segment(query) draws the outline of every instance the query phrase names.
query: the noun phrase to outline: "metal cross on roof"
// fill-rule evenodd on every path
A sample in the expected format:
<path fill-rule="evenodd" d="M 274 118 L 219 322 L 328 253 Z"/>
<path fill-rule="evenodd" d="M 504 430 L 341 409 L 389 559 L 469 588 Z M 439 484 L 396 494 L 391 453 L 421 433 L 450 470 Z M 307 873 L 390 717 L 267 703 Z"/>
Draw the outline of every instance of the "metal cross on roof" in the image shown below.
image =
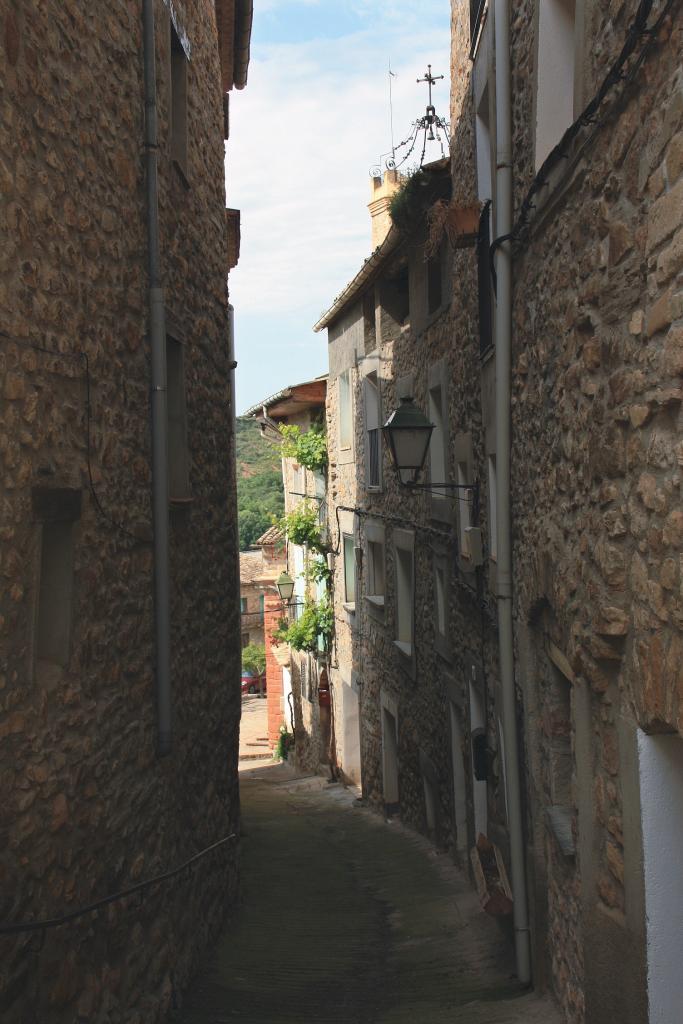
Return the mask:
<path fill-rule="evenodd" d="M 428 109 L 434 110 L 432 102 L 432 85 L 436 83 L 436 81 L 444 79 L 444 75 L 432 76 L 431 71 L 431 64 L 428 64 L 428 68 L 424 78 L 419 78 L 416 80 L 417 84 L 428 83 L 429 89 L 429 102 Z"/>
<path fill-rule="evenodd" d="M 425 77 L 416 79 L 417 84 L 427 83 L 429 90 L 429 101 L 424 116 L 413 122 L 410 135 L 396 146 L 392 146 L 391 154 L 382 154 L 379 164 L 369 169 L 372 177 L 382 176 L 382 169 L 398 169 L 405 164 L 415 149 L 420 132 L 423 132 L 421 157 L 418 166 L 422 168 L 425 158 L 427 143 L 434 141 L 439 143 L 442 158 L 446 155 L 442 133 L 445 139 L 446 144 L 450 144 L 449 122 L 437 115 L 432 96 L 432 87 L 438 81 L 444 79 L 444 75 L 433 75 L 431 65 L 429 63 Z M 390 68 L 390 76 L 395 76 Z"/>

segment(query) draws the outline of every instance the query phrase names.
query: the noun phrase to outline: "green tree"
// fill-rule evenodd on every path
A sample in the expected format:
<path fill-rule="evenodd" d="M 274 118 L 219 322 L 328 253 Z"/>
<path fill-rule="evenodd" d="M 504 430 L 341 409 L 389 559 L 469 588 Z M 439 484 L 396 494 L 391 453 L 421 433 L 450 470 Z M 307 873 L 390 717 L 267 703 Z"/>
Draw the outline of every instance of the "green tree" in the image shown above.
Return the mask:
<path fill-rule="evenodd" d="M 265 645 L 251 643 L 242 649 L 242 668 L 243 672 L 248 672 L 252 675 L 257 676 L 261 675 L 265 671 L 266 665 L 266 658 Z"/>

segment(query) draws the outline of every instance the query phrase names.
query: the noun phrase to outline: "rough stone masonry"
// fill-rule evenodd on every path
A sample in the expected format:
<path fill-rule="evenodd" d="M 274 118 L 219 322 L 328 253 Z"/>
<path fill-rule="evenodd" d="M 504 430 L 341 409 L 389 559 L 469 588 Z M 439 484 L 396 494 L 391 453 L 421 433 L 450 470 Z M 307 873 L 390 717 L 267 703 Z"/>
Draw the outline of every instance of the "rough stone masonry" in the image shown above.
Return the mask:
<path fill-rule="evenodd" d="M 149 362 L 147 331 L 142 10 L 141 0 L 38 0 L 30 5 L 0 0 L 0 691 L 0 924 L 55 917 L 170 869 L 237 828 L 238 622 L 234 488 L 225 453 L 231 445 L 227 296 L 228 245 L 225 226 L 223 103 L 215 4 L 174 0 L 174 20 L 192 46 L 186 65 L 186 161 L 182 169 L 171 153 L 171 34 L 168 5 L 156 0 L 161 246 L 168 332 L 182 357 L 177 380 L 188 458 L 187 489 L 171 508 L 173 750 L 162 760 L 155 753 L 153 590 L 150 493 Z M 164 1018 L 234 894 L 236 845 L 230 842 L 185 875 L 45 934 L 0 937 L 0 1016 L 4 1023 L 98 1021 L 146 1024 Z"/>

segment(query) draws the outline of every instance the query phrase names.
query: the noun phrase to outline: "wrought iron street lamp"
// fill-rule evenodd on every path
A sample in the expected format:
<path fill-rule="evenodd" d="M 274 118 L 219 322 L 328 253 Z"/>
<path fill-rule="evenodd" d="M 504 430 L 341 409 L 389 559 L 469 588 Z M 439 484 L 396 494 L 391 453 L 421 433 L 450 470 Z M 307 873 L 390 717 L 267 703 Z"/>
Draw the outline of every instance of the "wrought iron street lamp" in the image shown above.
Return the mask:
<path fill-rule="evenodd" d="M 418 483 L 418 478 L 424 466 L 433 431 L 435 427 L 415 404 L 412 397 L 405 396 L 401 400 L 401 406 L 390 415 L 382 430 L 389 451 L 391 460 L 401 484 L 411 489 L 429 490 L 435 492 L 446 490 L 463 490 L 470 493 L 476 503 L 478 499 L 479 486 L 477 481 L 462 484 L 447 482 Z"/>
<path fill-rule="evenodd" d="M 409 396 L 401 397 L 401 405 L 390 416 L 382 428 L 382 432 L 388 447 L 391 461 L 397 473 L 400 483 L 415 487 L 419 475 L 424 465 L 432 433 L 435 427 L 414 403 L 413 398 Z"/>

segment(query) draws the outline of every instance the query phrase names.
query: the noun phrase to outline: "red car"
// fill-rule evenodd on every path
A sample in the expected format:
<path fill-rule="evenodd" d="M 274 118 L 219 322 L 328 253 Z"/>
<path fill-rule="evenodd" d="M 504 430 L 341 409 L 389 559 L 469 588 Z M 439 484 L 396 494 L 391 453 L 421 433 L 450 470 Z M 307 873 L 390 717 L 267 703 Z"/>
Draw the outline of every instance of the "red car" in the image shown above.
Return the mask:
<path fill-rule="evenodd" d="M 266 676 L 264 672 L 261 676 L 253 676 L 247 673 L 243 673 L 241 679 L 241 690 L 242 696 L 250 694 L 266 694 Z"/>

